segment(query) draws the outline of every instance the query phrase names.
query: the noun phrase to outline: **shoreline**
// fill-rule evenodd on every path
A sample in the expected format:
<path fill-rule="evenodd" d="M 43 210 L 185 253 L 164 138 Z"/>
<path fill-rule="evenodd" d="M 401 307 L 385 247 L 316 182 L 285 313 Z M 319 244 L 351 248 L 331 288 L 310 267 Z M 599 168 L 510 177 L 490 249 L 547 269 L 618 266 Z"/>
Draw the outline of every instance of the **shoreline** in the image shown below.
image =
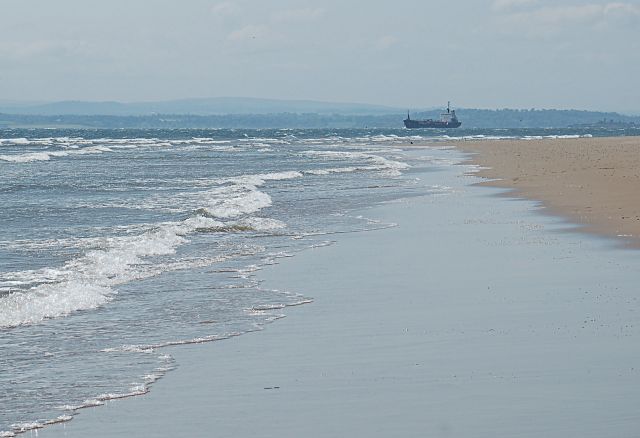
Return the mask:
<path fill-rule="evenodd" d="M 623 246 L 640 248 L 640 203 L 638 195 L 640 187 L 640 137 L 603 137 L 595 138 L 523 140 L 507 140 L 467 142 L 451 142 L 454 146 L 473 155 L 467 162 L 481 167 L 477 175 L 488 180 L 478 184 L 509 189 L 505 196 L 520 197 L 540 202 L 544 209 L 552 215 L 564 217 L 576 225 L 577 230 L 614 239 Z"/>
<path fill-rule="evenodd" d="M 213 343 L 168 348 L 179 366 L 156 383 L 149 394 L 82 411 L 73 421 L 39 430 L 39 437 L 106 437 L 126 435 L 209 437 L 298 437 L 387 436 L 564 437 L 634 436 L 640 425 L 636 410 L 640 375 L 635 366 L 640 357 L 637 345 L 640 324 L 635 324 L 636 255 L 627 256 L 591 237 L 552 232 L 561 227 L 556 220 L 536 214 L 530 201 L 505 202 L 493 196 L 499 190 L 472 186 L 478 178 L 463 175 L 458 165 L 418 175 L 427 182 L 451 185 L 452 191 L 443 195 L 429 195 L 376 206 L 363 214 L 387 222 L 399 223 L 397 227 L 363 233 L 342 234 L 334 245 L 311 249 L 263 270 L 259 275 L 268 287 L 300 292 L 315 299 L 313 303 L 288 310 L 287 317 L 261 331 Z M 622 303 L 631 312 L 619 312 Z"/>

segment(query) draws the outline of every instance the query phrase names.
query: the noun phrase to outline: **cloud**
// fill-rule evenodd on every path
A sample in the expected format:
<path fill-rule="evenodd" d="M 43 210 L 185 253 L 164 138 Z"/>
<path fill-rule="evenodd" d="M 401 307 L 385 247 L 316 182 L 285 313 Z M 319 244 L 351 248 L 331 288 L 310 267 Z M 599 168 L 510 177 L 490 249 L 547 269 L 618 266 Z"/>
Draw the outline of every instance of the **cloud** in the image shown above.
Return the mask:
<path fill-rule="evenodd" d="M 494 0 L 493 5 L 492 3 L 492 8 L 497 11 L 507 11 L 514 10 L 537 4 L 539 0 Z"/>
<path fill-rule="evenodd" d="M 0 56 L 4 58 L 11 58 L 15 60 L 42 59 L 47 57 L 60 58 L 86 58 L 92 56 L 94 52 L 90 45 L 83 41 L 73 40 L 36 40 L 32 41 L 12 42 L 0 42 Z"/>
<path fill-rule="evenodd" d="M 269 27 L 265 25 L 247 25 L 230 33 L 227 38 L 229 41 L 236 42 L 246 42 L 255 40 L 263 41 L 272 38 L 272 33 Z"/>
<path fill-rule="evenodd" d="M 604 14 L 607 20 L 618 25 L 640 25 L 640 5 L 638 5 L 627 3 L 610 3 L 605 5 L 604 10 Z"/>
<path fill-rule="evenodd" d="M 557 24 L 561 25 L 573 23 L 583 24 L 597 21 L 602 15 L 604 6 L 592 4 L 577 6 L 554 6 L 541 8 L 530 12 L 522 13 L 521 19 L 531 20 L 532 23 L 544 24 L 549 24 L 553 25 Z"/>
<path fill-rule="evenodd" d="M 221 2 L 212 6 L 210 10 L 212 14 L 217 18 L 222 18 L 234 15 L 239 12 L 239 8 L 236 3 L 228 2 Z"/>
<path fill-rule="evenodd" d="M 238 44 L 250 42 L 253 48 L 258 47 L 262 49 L 269 48 L 282 48 L 286 46 L 290 46 L 300 39 L 299 29 L 294 24 L 306 24 L 317 21 L 324 16 L 324 9 L 318 8 L 307 8 L 305 9 L 293 9 L 276 11 L 264 17 L 258 22 L 251 23 L 240 26 L 227 35 L 227 41 Z M 296 33 L 299 37 L 294 37 Z"/>
<path fill-rule="evenodd" d="M 396 45 L 397 45 L 400 40 L 398 37 L 391 35 L 386 35 L 377 39 L 375 46 L 379 49 L 382 50 L 386 50 Z"/>
<path fill-rule="evenodd" d="M 326 12 L 321 8 L 306 8 L 304 9 L 297 9 L 277 11 L 272 14 L 272 21 L 279 23 L 295 23 L 316 21 L 322 18 Z"/>
<path fill-rule="evenodd" d="M 568 32 L 576 29 L 585 30 L 619 29 L 620 27 L 633 28 L 640 26 L 640 6 L 631 3 L 619 2 L 612 2 L 601 4 L 592 3 L 579 5 L 562 5 L 536 6 L 540 2 L 533 3 L 526 0 L 495 0 L 494 5 L 494 10 L 498 11 L 500 24 L 508 33 L 521 34 L 532 36 L 553 37 L 562 32 Z M 524 6 L 525 2 L 532 7 L 521 9 L 513 9 L 514 5 Z"/>

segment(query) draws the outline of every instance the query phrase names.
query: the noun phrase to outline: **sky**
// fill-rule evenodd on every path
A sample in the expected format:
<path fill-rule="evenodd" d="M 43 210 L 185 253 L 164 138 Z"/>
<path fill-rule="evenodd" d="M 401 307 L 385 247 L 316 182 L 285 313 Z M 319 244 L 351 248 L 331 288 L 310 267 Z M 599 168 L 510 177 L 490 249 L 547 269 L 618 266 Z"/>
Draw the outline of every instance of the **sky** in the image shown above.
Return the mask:
<path fill-rule="evenodd" d="M 0 101 L 32 101 L 81 100 L 152 101 L 186 98 L 233 96 L 368 103 L 411 108 L 442 106 L 449 100 L 457 107 L 494 108 L 553 108 L 640 112 L 640 0 L 615 1 L 585 0 L 320 0 L 107 0 L 0 0 Z"/>

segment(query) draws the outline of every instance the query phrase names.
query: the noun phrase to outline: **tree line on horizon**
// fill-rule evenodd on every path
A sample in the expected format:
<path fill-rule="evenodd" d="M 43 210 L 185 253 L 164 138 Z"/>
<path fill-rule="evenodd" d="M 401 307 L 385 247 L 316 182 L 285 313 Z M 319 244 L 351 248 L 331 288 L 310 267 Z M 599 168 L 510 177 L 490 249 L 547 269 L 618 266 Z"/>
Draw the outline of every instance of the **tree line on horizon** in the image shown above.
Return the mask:
<path fill-rule="evenodd" d="M 86 115 L 56 115 L 0 114 L 0 127 L 44 127 L 127 128 L 201 128 L 245 128 L 249 129 L 274 128 L 401 128 L 406 114 L 361 115 L 303 113 L 285 113 L 268 114 L 235 114 L 213 115 L 166 114 L 134 115 L 130 116 Z M 594 124 L 640 126 L 640 116 L 628 116 L 613 112 L 600 112 L 579 110 L 531 109 L 460 109 L 456 111 L 463 124 L 461 128 L 560 128 L 578 125 Z M 415 119 L 431 118 L 436 119 L 441 115 L 439 110 L 414 112 L 411 117 Z"/>

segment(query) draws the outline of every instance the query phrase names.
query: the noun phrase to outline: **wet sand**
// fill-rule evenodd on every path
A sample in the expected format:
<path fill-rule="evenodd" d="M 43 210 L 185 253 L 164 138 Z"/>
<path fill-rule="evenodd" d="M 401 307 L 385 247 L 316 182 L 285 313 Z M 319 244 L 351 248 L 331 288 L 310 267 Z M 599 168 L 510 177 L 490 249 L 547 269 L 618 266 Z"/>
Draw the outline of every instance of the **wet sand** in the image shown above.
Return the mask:
<path fill-rule="evenodd" d="M 311 304 L 286 310 L 287 317 L 261 331 L 210 344 L 175 347 L 164 350 L 174 356 L 178 367 L 154 385 L 149 395 L 112 402 L 100 408 L 82 410 L 74 421 L 39 431 L 40 438 L 57 437 L 169 436 L 192 437 L 426 437 L 636 437 L 640 426 L 640 348 L 640 303 L 637 296 L 637 270 L 640 254 L 612 248 L 605 240 L 582 234 L 557 232 L 567 227 L 550 216 L 539 215 L 528 200 L 506 200 L 495 196 L 501 189 L 472 186 L 479 179 L 461 175 L 465 168 L 451 166 L 413 175 L 425 184 L 451 187 L 447 193 L 409 199 L 362 212 L 365 216 L 398 223 L 398 227 L 367 233 L 339 234 L 334 245 L 306 251 L 258 273 L 266 287 L 290 290 L 315 298 Z"/>
<path fill-rule="evenodd" d="M 539 201 L 553 214 L 560 214 L 579 225 L 582 230 L 616 238 L 635 247 L 640 247 L 640 137 L 611 137 L 606 138 L 555 139 L 508 141 L 477 141 L 456 143 L 457 147 L 476 154 L 471 161 L 485 168 L 479 175 L 493 180 L 483 184 L 512 189 L 516 195 Z"/>

